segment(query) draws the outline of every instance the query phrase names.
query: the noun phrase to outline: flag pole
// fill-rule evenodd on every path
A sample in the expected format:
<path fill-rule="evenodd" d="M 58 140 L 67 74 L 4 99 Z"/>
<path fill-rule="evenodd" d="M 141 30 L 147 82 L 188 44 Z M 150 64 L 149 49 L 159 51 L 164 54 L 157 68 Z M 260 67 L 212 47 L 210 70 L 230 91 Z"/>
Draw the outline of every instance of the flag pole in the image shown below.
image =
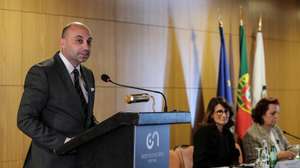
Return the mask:
<path fill-rule="evenodd" d="M 243 26 L 243 8 L 244 7 L 240 6 L 240 26 Z"/>
<path fill-rule="evenodd" d="M 223 27 L 222 17 L 220 13 L 219 8 L 216 10 L 218 11 L 218 15 L 217 20 L 218 18 L 219 27 Z"/>
<path fill-rule="evenodd" d="M 219 19 L 219 27 L 222 27 L 223 29 L 223 23 L 221 19 Z"/>
<path fill-rule="evenodd" d="M 261 32 L 262 30 L 262 16 L 260 16 L 259 19 L 258 28 L 258 32 Z"/>

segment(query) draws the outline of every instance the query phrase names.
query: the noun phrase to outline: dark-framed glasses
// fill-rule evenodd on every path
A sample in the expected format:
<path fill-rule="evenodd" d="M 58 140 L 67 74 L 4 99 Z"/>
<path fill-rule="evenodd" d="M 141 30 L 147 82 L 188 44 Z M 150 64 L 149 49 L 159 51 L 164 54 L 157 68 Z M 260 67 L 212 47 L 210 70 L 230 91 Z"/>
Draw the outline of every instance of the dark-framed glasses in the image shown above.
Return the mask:
<path fill-rule="evenodd" d="M 279 115 L 279 111 L 274 111 L 270 113 L 272 116 Z"/>
<path fill-rule="evenodd" d="M 220 115 L 226 114 L 224 115 L 229 115 L 229 110 L 225 109 L 223 110 L 219 109 L 221 110 L 217 110 L 216 113 L 216 114 L 222 116 Z"/>

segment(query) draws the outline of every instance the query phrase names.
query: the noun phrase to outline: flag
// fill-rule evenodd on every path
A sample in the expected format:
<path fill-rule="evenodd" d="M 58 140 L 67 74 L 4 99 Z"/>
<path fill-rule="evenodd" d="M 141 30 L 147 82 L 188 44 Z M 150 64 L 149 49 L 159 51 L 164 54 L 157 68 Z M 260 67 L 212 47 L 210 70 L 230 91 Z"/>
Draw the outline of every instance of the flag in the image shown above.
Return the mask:
<path fill-rule="evenodd" d="M 229 66 L 227 62 L 226 49 L 224 37 L 223 26 L 221 20 L 220 23 L 219 28 L 221 44 L 220 47 L 219 70 L 218 79 L 218 83 L 217 96 L 220 96 L 225 98 L 227 102 L 231 105 L 233 105 L 232 90 L 231 86 L 230 75 Z"/>
<path fill-rule="evenodd" d="M 251 112 L 251 97 L 250 88 L 248 67 L 247 58 L 246 40 L 246 36 L 242 20 L 241 19 L 240 30 L 240 68 L 238 85 L 237 92 L 237 103 L 236 124 L 236 133 L 241 140 L 252 123 Z"/>
<path fill-rule="evenodd" d="M 253 69 L 252 88 L 252 99 L 253 97 L 252 106 L 254 107 L 258 101 L 262 98 L 266 96 L 267 92 L 265 71 L 265 61 L 264 50 L 263 39 L 263 35 L 261 31 L 261 19 L 260 17 L 259 26 L 259 31 L 257 32 L 256 39 L 256 48 L 255 52 Z"/>

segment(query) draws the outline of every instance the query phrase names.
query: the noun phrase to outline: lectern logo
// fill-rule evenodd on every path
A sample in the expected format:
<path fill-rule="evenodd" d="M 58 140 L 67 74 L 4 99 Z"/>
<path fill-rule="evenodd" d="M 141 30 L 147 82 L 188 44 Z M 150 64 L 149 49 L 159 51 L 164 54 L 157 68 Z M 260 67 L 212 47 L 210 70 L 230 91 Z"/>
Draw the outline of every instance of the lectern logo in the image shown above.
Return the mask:
<path fill-rule="evenodd" d="M 159 135 L 158 131 L 153 131 L 155 132 L 151 132 L 147 134 L 146 143 L 147 149 L 150 150 L 154 147 L 155 143 L 158 148 L 159 146 Z"/>

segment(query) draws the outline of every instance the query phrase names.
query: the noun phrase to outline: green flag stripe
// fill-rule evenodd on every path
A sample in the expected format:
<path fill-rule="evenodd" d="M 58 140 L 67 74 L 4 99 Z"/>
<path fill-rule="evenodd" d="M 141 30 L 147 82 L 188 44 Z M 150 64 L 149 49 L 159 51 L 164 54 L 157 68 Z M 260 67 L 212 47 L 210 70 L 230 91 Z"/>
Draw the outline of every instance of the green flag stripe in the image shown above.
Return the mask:
<path fill-rule="evenodd" d="M 244 28 L 241 24 L 240 27 L 240 56 L 241 58 L 240 63 L 241 63 L 240 68 L 240 73 L 239 75 L 240 77 L 245 74 L 248 73 L 248 67 L 247 58 L 247 54 L 246 37 Z"/>

